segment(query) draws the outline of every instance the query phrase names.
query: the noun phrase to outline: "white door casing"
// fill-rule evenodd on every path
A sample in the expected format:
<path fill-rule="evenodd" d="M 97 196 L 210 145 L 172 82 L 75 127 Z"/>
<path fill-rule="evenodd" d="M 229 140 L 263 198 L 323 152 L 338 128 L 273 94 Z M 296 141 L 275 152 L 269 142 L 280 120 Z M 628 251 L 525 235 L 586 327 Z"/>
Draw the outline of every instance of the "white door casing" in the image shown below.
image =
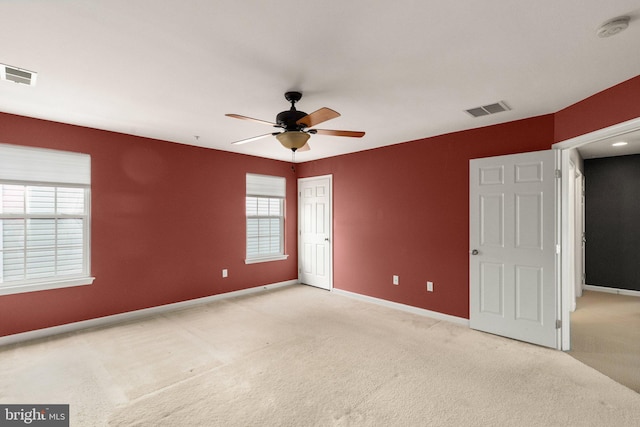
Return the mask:
<path fill-rule="evenodd" d="M 567 177 L 568 185 L 568 191 L 570 195 L 567 199 L 567 208 L 565 217 L 566 221 L 567 232 L 569 237 L 569 243 L 565 249 L 566 256 L 570 259 L 575 259 L 577 253 L 575 243 L 575 230 L 576 208 L 574 192 L 575 194 L 575 181 L 574 177 L 576 172 L 576 167 L 574 163 L 570 161 L 568 170 L 569 176 Z M 569 307 L 570 312 L 575 312 L 577 305 L 577 298 L 575 290 L 576 273 L 575 269 L 567 269 L 567 282 L 569 289 Z"/>
<path fill-rule="evenodd" d="M 575 215 L 575 221 L 574 244 L 576 249 L 575 260 L 575 293 L 576 297 L 581 297 L 584 283 L 585 272 L 584 268 L 585 246 L 584 212 L 584 175 L 577 169 L 575 177 L 575 204 L 576 208 Z"/>
<path fill-rule="evenodd" d="M 299 282 L 329 290 L 333 288 L 332 265 L 332 175 L 310 178 L 302 178 L 298 180 L 298 187 L 299 199 L 298 208 L 299 222 L 298 254 Z"/>
<path fill-rule="evenodd" d="M 570 158 L 567 153 L 571 150 L 592 143 L 601 141 L 612 138 L 622 137 L 640 131 L 640 116 L 636 118 L 623 122 L 585 134 L 580 135 L 554 144 L 552 148 L 562 152 L 563 161 L 561 166 L 563 177 L 568 175 L 568 161 L 563 160 Z M 570 309 L 569 304 L 562 304 L 562 350 L 566 351 L 570 349 Z M 575 260 L 563 255 L 561 264 L 562 276 L 562 280 L 561 289 L 563 301 L 570 299 L 570 288 L 571 284 L 566 282 L 567 270 L 575 268 Z M 559 225 L 561 236 L 561 245 L 564 250 L 570 242 L 567 227 L 560 223 Z M 567 180 L 562 178 L 562 201 L 564 205 L 567 201 L 567 198 L 572 196 L 568 194 L 568 184 Z"/>
<path fill-rule="evenodd" d="M 556 327 L 558 294 L 556 276 L 556 199 L 555 154 L 552 150 L 470 160 L 470 328 L 557 349 L 558 343 L 558 333 Z"/>

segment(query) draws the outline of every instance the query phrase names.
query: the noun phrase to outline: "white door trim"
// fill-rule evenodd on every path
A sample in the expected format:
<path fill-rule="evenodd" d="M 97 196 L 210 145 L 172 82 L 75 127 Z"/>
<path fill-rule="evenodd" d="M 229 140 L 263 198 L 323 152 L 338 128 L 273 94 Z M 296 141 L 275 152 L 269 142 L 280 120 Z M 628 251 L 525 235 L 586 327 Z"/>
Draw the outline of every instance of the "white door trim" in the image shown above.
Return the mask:
<path fill-rule="evenodd" d="M 557 149 L 563 149 L 576 148 L 583 145 L 605 139 L 622 135 L 639 130 L 640 130 L 640 117 L 601 129 L 556 143 L 552 145 L 552 148 Z"/>
<path fill-rule="evenodd" d="M 561 179 L 561 195 L 562 201 L 560 210 L 565 210 L 568 202 L 568 197 L 574 197 L 569 192 L 569 186 L 568 181 L 570 173 L 569 172 L 568 150 L 608 138 L 619 136 L 632 132 L 640 130 L 640 117 L 559 142 L 552 145 L 553 149 L 561 150 L 562 154 L 561 171 L 563 179 Z M 567 272 L 570 268 L 574 268 L 574 260 L 567 257 L 564 251 L 569 245 L 570 236 L 566 226 L 563 227 L 562 221 L 558 221 L 557 227 L 560 234 L 561 247 L 563 248 L 560 270 L 560 287 L 562 306 L 562 310 L 560 319 L 562 320 L 561 331 L 561 349 L 565 351 L 570 350 L 570 303 L 571 295 L 569 287 L 574 285 L 566 280 Z"/>
<path fill-rule="evenodd" d="M 328 286 L 328 290 L 333 290 L 333 177 L 332 173 L 327 175 L 315 176 L 303 178 L 298 178 L 297 182 L 298 204 L 298 217 L 297 236 L 298 258 L 298 281 L 300 282 L 301 278 L 302 260 L 302 232 L 301 228 L 302 220 L 302 213 L 300 189 L 300 184 L 307 181 L 322 179 L 328 179 L 329 183 L 329 245 L 328 265 L 327 265 L 329 281 Z"/>

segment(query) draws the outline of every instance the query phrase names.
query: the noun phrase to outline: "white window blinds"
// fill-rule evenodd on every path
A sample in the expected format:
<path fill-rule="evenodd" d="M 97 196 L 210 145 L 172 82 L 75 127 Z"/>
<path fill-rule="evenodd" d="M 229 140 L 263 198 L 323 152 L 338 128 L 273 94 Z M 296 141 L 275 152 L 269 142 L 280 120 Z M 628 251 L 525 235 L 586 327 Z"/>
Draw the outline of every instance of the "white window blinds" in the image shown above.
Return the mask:
<path fill-rule="evenodd" d="M 90 276 L 89 228 L 90 202 L 90 155 L 83 154 L 0 144 L 0 294 L 4 294 L 87 284 L 94 280 Z"/>
<path fill-rule="evenodd" d="M 286 179 L 281 177 L 251 174 L 247 174 L 246 179 L 246 260 L 247 263 L 285 259 L 284 250 L 284 202 L 286 191 Z"/>
<path fill-rule="evenodd" d="M 6 180 L 27 182 L 58 183 L 81 185 L 89 185 L 91 177 L 90 168 L 90 156 L 85 154 L 46 149 L 0 144 L 0 180 Z"/>
<path fill-rule="evenodd" d="M 286 191 L 286 179 L 282 177 L 262 175 L 252 174 L 246 174 L 246 192 L 247 196 L 261 196 L 281 198 L 285 199 Z"/>

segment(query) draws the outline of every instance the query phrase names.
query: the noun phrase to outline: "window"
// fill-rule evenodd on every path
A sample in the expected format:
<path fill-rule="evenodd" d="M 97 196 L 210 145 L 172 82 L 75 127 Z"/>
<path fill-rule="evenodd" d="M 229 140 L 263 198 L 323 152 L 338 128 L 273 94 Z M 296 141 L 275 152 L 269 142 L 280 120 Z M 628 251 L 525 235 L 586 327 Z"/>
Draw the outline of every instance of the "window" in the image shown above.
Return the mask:
<path fill-rule="evenodd" d="M 90 229 L 90 156 L 83 154 L 0 144 L 0 295 L 71 286 L 90 284 L 94 281 L 90 275 L 89 237 Z"/>
<path fill-rule="evenodd" d="M 284 254 L 284 206 L 286 190 L 286 179 L 282 177 L 268 176 L 264 175 L 246 174 L 246 263 L 251 263 L 286 259 L 289 256 Z"/>

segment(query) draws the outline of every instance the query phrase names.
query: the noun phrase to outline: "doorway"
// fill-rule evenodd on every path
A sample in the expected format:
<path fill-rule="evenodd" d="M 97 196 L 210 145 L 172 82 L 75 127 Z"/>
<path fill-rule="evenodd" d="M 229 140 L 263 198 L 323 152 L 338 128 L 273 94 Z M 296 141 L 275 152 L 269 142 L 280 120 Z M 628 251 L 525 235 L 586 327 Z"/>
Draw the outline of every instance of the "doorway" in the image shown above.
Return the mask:
<path fill-rule="evenodd" d="M 560 331 L 559 341 L 557 348 L 566 351 L 571 350 L 571 313 L 575 306 L 576 299 L 582 287 L 584 262 L 582 260 L 583 253 L 582 240 L 582 209 L 577 206 L 582 204 L 581 195 L 575 193 L 583 189 L 581 157 L 576 150 L 580 147 L 592 144 L 603 144 L 602 149 L 613 138 L 635 134 L 640 134 L 640 117 L 610 127 L 554 144 L 552 148 L 558 153 L 557 162 L 560 180 L 558 196 L 558 207 L 555 226 L 558 233 L 556 250 L 560 253 L 560 257 L 557 278 L 557 303 L 553 304 L 557 310 L 556 324 Z M 482 295 L 478 294 L 475 299 L 478 307 L 482 300 Z M 473 259 L 475 242 L 471 241 L 471 254 Z M 492 307 L 501 307 L 503 301 L 498 300 Z M 494 295 L 498 296 L 502 294 L 497 287 Z M 474 268 L 470 259 L 470 277 Z M 470 304 L 474 303 L 474 296 L 470 295 Z M 494 280 L 495 284 L 502 281 Z M 485 291 L 485 297 L 490 294 Z M 485 307 L 491 307 L 485 303 Z M 498 279 L 500 275 L 496 273 Z"/>
<path fill-rule="evenodd" d="M 554 144 L 553 148 L 562 150 L 561 171 L 562 175 L 561 186 L 562 201 L 561 206 L 562 213 L 561 234 L 562 262 L 561 263 L 562 331 L 562 350 L 571 350 L 570 328 L 572 311 L 575 307 L 576 299 L 580 294 L 584 281 L 582 273 L 584 269 L 584 245 L 582 231 L 584 227 L 583 211 L 578 205 L 584 205 L 583 193 L 584 187 L 582 163 L 582 158 L 578 152 L 578 148 L 596 147 L 588 149 L 605 150 L 614 139 L 640 134 L 640 117 L 619 124 Z M 623 154 L 631 154 L 629 151 Z"/>

